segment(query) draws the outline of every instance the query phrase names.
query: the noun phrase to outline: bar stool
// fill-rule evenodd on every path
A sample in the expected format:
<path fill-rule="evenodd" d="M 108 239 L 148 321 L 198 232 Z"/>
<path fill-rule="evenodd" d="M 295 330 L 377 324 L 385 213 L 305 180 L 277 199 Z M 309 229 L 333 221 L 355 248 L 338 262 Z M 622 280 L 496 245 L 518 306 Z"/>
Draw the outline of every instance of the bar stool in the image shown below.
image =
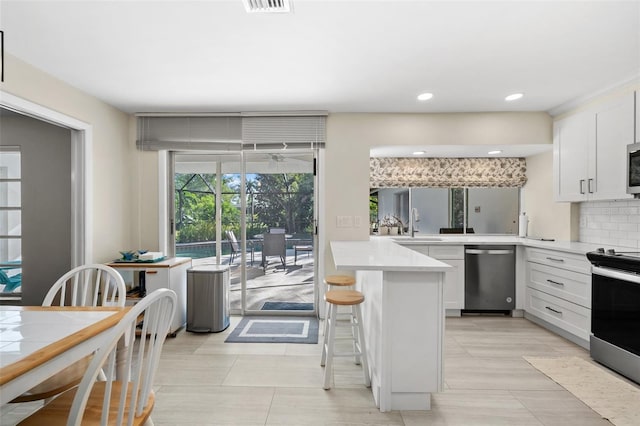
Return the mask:
<path fill-rule="evenodd" d="M 360 307 L 364 300 L 364 296 L 361 292 L 353 290 L 339 291 L 334 290 L 325 292 L 325 299 L 329 306 L 329 309 L 326 320 L 328 324 L 328 330 L 325 334 L 324 338 L 321 365 L 325 367 L 323 389 L 330 389 L 330 382 L 333 369 L 333 358 L 337 356 L 356 356 L 356 358 L 361 360 L 366 387 L 370 387 L 371 383 L 369 374 L 361 309 Z M 354 313 L 353 323 L 356 327 L 354 331 L 356 335 L 348 337 L 354 341 L 354 352 L 342 353 L 336 353 L 334 349 L 336 337 L 336 323 L 338 306 L 351 306 Z"/>
<path fill-rule="evenodd" d="M 351 276 L 347 275 L 329 275 L 325 277 L 324 282 L 327 286 L 333 286 L 340 287 L 353 286 L 356 282 L 355 278 Z M 330 287 L 327 287 L 327 291 L 331 289 Z"/>
<path fill-rule="evenodd" d="M 327 291 L 330 291 L 334 287 L 346 288 L 347 287 L 353 287 L 357 281 L 353 276 L 347 275 L 329 275 L 325 277 L 324 281 Z M 351 327 L 351 334 L 352 338 L 348 338 L 354 340 L 354 352 L 356 352 L 356 347 L 358 340 L 358 334 L 355 328 L 356 328 L 354 307 L 352 306 L 348 319 Z M 325 319 L 323 334 L 326 338 L 327 334 L 328 321 Z M 356 356 L 355 361 L 356 365 L 360 365 L 360 357 Z M 329 305 L 327 302 L 326 316 L 328 319 Z"/>

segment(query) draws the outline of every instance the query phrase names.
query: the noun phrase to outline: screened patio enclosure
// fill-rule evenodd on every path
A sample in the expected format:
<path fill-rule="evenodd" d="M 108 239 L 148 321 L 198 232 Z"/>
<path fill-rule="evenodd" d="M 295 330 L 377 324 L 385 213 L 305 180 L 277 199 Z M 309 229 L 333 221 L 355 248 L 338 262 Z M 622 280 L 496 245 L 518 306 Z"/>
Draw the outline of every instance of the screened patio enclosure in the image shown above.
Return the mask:
<path fill-rule="evenodd" d="M 194 258 L 193 264 L 217 264 L 230 266 L 230 298 L 232 313 L 315 313 L 316 288 L 315 235 L 315 196 L 314 153 L 310 150 L 298 151 L 184 154 L 174 153 L 173 206 L 175 255 Z"/>

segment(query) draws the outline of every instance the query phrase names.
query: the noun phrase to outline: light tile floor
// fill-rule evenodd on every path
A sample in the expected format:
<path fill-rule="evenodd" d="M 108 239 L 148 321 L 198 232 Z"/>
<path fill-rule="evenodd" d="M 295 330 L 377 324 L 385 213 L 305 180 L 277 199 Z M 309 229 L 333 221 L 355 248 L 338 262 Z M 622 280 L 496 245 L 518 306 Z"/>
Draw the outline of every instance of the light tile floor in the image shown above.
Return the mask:
<path fill-rule="evenodd" d="M 375 406 L 370 389 L 364 387 L 361 369 L 346 358 L 336 358 L 333 381 L 335 385 L 329 392 L 322 389 L 323 368 L 319 366 L 321 344 L 269 344 L 223 343 L 226 337 L 241 318 L 233 317 L 232 324 L 225 332 L 214 334 L 197 334 L 181 331 L 176 338 L 167 340 L 156 382 L 156 404 L 152 415 L 155 425 L 485 425 L 578 425 L 585 426 L 610 424 L 572 395 L 522 359 L 523 355 L 548 356 L 575 356 L 590 359 L 587 351 L 522 318 L 467 316 L 446 319 L 445 366 L 445 391 L 432 396 L 432 411 L 398 411 L 381 413 Z M 24 408 L 5 408 L 0 424 L 7 425 L 28 410 Z"/>

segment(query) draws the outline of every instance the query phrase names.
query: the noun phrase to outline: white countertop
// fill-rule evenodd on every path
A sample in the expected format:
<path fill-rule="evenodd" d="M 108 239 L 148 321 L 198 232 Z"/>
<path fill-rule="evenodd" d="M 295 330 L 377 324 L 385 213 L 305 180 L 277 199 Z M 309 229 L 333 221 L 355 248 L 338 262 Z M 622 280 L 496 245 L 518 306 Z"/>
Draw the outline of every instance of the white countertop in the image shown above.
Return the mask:
<path fill-rule="evenodd" d="M 485 244 L 501 244 L 520 245 L 530 247 L 534 247 L 580 254 L 585 254 L 590 251 L 593 251 L 600 247 L 607 249 L 614 249 L 619 252 L 630 251 L 637 251 L 632 248 L 626 247 L 612 246 L 603 244 L 568 241 L 543 241 L 536 239 L 505 235 L 417 235 L 414 237 L 405 235 L 401 236 L 372 236 L 370 240 L 378 240 L 382 239 L 395 240 L 400 244 L 407 245 L 453 245 L 476 244 L 480 245 Z"/>
<path fill-rule="evenodd" d="M 436 272 L 445 271 L 452 268 L 447 264 L 414 251 L 398 244 L 391 239 L 380 237 L 365 241 L 334 241 L 330 243 L 335 265 L 338 270 L 373 270 L 396 271 L 425 271 Z"/>
<path fill-rule="evenodd" d="M 583 255 L 600 247 L 607 249 L 613 249 L 619 252 L 634 251 L 633 248 L 569 241 L 543 241 L 531 238 L 523 238 L 511 235 L 419 235 L 415 237 L 407 236 L 371 236 L 369 241 L 334 241 L 330 243 L 335 265 L 338 270 L 375 270 L 398 271 L 445 271 L 450 266 L 406 247 L 420 245 L 493 245 L 500 244 L 517 245 L 555 250 Z"/>

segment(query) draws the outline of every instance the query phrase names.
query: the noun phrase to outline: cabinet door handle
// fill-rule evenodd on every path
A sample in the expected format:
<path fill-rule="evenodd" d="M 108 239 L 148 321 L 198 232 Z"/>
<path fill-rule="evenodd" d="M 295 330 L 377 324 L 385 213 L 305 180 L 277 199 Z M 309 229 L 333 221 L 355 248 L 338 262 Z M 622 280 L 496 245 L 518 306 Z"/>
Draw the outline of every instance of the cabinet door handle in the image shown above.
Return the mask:
<path fill-rule="evenodd" d="M 156 274 L 159 272 L 154 270 L 153 270 L 149 270 L 144 272 L 147 274 Z"/>
<path fill-rule="evenodd" d="M 547 279 L 547 283 L 548 282 L 552 284 L 561 285 L 559 286 L 564 286 L 564 283 L 555 281 L 553 280 Z"/>
<path fill-rule="evenodd" d="M 557 310 L 552 308 L 548 306 L 545 307 L 546 309 L 558 314 L 562 315 L 562 311 Z"/>
<path fill-rule="evenodd" d="M 547 257 L 545 258 L 551 261 L 558 262 L 564 262 L 564 259 L 559 258 Z"/>
<path fill-rule="evenodd" d="M 588 179 L 588 192 L 590 193 L 594 193 L 594 191 L 592 189 L 592 183 L 594 180 L 595 179 L 592 178 Z"/>
<path fill-rule="evenodd" d="M 585 194 L 584 189 L 584 184 L 585 180 L 583 179 L 582 178 L 579 182 L 580 187 L 579 192 L 580 190 L 580 194 Z"/>

